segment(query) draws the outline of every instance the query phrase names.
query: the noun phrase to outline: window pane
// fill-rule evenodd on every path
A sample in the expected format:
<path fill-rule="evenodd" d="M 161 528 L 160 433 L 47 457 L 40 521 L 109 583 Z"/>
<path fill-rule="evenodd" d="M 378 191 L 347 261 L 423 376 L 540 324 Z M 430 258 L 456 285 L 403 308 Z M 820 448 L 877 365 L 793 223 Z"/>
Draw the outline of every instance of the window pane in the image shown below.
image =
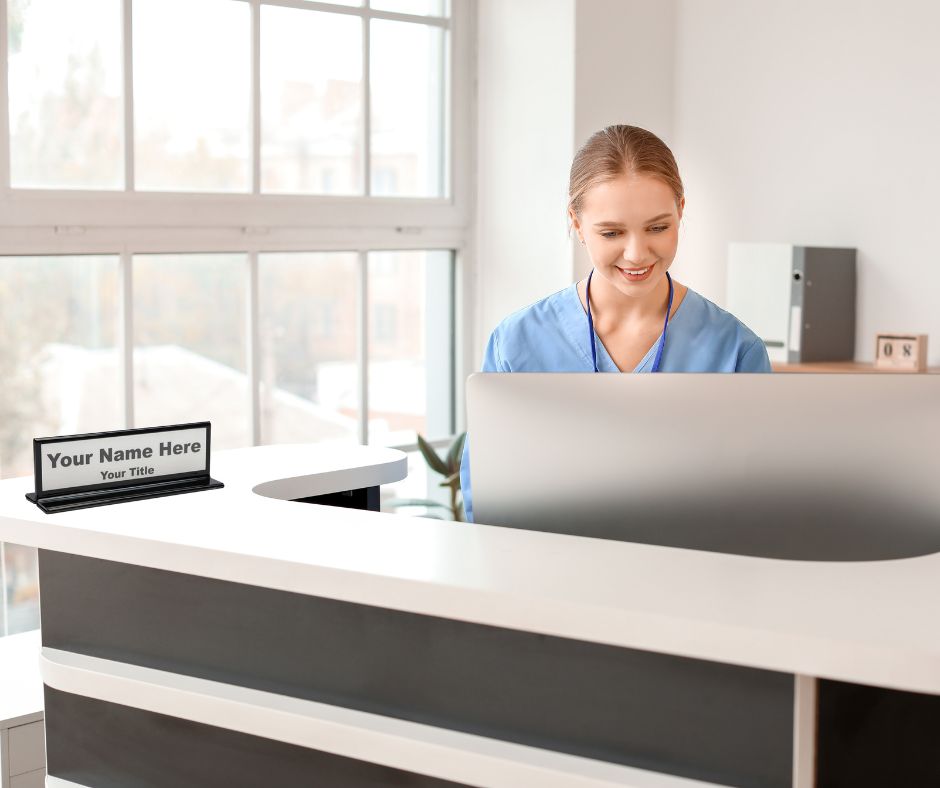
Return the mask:
<path fill-rule="evenodd" d="M 134 257 L 134 323 L 135 339 L 134 362 L 135 419 L 137 426 L 154 426 L 206 420 L 212 421 L 212 449 L 239 447 L 250 444 L 250 402 L 245 360 L 246 350 L 245 334 L 247 257 L 240 254 L 193 254 L 189 255 L 142 255 Z"/>
<path fill-rule="evenodd" d="M 453 429 L 453 355 L 452 351 L 453 321 L 452 291 L 453 271 L 452 253 L 445 251 L 403 251 L 369 253 L 369 369 L 368 374 L 369 408 L 369 443 L 384 445 L 416 443 L 416 432 L 434 440 L 449 435 Z"/>
<path fill-rule="evenodd" d="M 372 109 L 371 156 L 371 193 L 380 196 L 440 197 L 444 195 L 444 155 L 443 122 L 445 101 L 444 78 L 445 30 L 425 25 L 372 19 L 371 38 L 371 105 Z"/>
<path fill-rule="evenodd" d="M 123 414 L 120 396 L 117 343 L 118 298 L 117 285 L 118 261 L 116 257 L 0 257 L 0 446 L 0 477 L 30 475 L 33 471 L 31 439 L 36 437 L 122 428 Z"/>
<path fill-rule="evenodd" d="M 5 582 L 5 589 L 1 589 L 6 601 L 6 632 L 1 634 L 10 635 L 37 629 L 40 625 L 37 550 L 33 548 L 10 544 L 6 544 L 1 547 Z M 0 595 L 0 603 L 4 599 Z"/>
<path fill-rule="evenodd" d="M 259 255 L 259 291 L 261 323 L 261 418 L 263 443 L 287 443 L 329 441 L 358 442 L 357 301 L 357 255 L 353 253 L 273 253 Z"/>
<path fill-rule="evenodd" d="M 13 187 L 118 189 L 123 187 L 123 125 L 121 31 L 121 6 L 119 0 L 8 0 L 10 148 L 11 182 Z"/>
<path fill-rule="evenodd" d="M 116 342 L 117 322 L 117 258 L 111 257 L 0 257 L 0 458 L 0 478 L 33 474 L 32 437 L 115 429 L 123 427 Z M 39 627 L 36 550 L 9 544 L 0 547 L 5 582 L 0 591 L 0 604 L 6 603 L 6 634 L 13 634 Z"/>
<path fill-rule="evenodd" d="M 134 102 L 136 187 L 142 190 L 218 191 L 248 191 L 250 187 L 250 64 L 249 3 L 226 0 L 134 0 Z"/>
<path fill-rule="evenodd" d="M 362 21 L 360 17 L 276 7 L 263 7 L 261 31 L 262 156 L 262 191 L 327 194 L 363 194 L 363 151 Z"/>
<path fill-rule="evenodd" d="M 449 16 L 450 10 L 448 0 L 371 0 L 371 9 L 419 15 L 426 15 L 442 17 Z"/>

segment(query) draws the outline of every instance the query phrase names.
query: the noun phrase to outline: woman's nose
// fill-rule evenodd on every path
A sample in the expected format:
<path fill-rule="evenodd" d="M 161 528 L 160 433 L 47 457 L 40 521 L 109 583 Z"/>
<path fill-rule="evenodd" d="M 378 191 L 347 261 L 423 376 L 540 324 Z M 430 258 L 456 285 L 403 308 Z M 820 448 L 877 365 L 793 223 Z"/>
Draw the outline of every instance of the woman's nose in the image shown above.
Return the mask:
<path fill-rule="evenodd" d="M 645 262 L 646 254 L 646 249 L 641 236 L 634 234 L 627 237 L 623 252 L 623 258 L 625 262 L 635 266 L 640 266 Z"/>

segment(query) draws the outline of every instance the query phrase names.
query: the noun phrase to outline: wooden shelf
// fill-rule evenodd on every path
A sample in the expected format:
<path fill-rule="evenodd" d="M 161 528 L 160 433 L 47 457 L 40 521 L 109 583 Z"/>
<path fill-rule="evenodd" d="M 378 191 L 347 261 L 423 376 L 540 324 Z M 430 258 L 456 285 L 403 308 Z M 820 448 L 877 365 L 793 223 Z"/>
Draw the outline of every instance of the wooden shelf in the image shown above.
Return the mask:
<path fill-rule="evenodd" d="M 846 361 L 833 361 L 827 362 L 790 363 L 780 362 L 772 362 L 773 372 L 824 373 L 858 373 L 919 374 L 904 370 L 895 370 L 880 368 L 876 368 L 872 362 Z M 931 374 L 940 374 L 940 367 L 929 367 L 927 373 Z"/>

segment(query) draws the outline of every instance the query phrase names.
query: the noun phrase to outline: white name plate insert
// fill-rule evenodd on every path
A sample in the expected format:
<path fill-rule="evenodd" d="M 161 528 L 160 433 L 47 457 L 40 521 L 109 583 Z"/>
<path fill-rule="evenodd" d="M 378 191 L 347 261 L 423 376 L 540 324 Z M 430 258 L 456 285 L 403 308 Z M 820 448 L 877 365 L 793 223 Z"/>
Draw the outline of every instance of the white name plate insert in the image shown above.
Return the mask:
<path fill-rule="evenodd" d="M 26 496 L 46 512 L 64 510 L 221 487 L 209 474 L 211 430 L 209 421 L 189 424 L 146 428 L 73 436 L 64 436 L 34 439 L 35 492 Z"/>

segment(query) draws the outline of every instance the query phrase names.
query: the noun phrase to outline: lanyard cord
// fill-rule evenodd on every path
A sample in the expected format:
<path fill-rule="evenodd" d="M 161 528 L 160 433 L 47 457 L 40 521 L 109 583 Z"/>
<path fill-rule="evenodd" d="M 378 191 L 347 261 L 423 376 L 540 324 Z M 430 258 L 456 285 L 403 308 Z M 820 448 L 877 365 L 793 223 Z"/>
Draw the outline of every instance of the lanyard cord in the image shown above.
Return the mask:
<path fill-rule="evenodd" d="M 669 286 L 669 291 L 666 315 L 661 338 L 658 347 L 651 372 L 656 373 L 659 369 L 666 338 L 666 332 L 673 303 L 674 289 L 671 277 L 667 270 L 666 275 Z M 598 373 L 596 343 L 590 304 L 590 283 L 594 270 L 593 268 L 587 280 L 586 291 L 587 313 L 589 328 L 593 368 L 594 372 Z"/>

